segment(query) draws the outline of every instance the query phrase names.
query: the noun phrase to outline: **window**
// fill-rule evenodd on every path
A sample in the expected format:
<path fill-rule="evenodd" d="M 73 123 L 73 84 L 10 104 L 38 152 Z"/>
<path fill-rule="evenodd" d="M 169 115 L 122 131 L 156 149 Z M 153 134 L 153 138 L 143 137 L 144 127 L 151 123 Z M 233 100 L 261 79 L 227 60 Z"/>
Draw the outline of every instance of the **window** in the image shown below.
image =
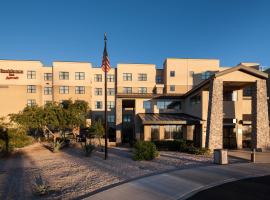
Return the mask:
<path fill-rule="evenodd" d="M 131 94 L 132 92 L 132 88 L 130 87 L 124 87 L 123 89 L 123 93 L 127 94 Z"/>
<path fill-rule="evenodd" d="M 157 108 L 160 109 L 169 109 L 180 110 L 181 108 L 181 101 L 171 100 L 158 100 L 157 103 Z"/>
<path fill-rule="evenodd" d="M 102 82 L 102 74 L 95 74 L 94 77 L 94 81 L 97 82 Z"/>
<path fill-rule="evenodd" d="M 95 95 L 99 96 L 102 95 L 102 88 L 95 88 Z"/>
<path fill-rule="evenodd" d="M 162 81 L 163 81 L 161 76 L 159 75 L 157 76 L 156 77 L 156 82 L 158 83 L 162 83 Z"/>
<path fill-rule="evenodd" d="M 33 71 L 29 70 L 31 71 L 27 71 L 27 79 L 36 79 L 36 71 Z"/>
<path fill-rule="evenodd" d="M 143 73 L 139 73 L 138 76 L 138 81 L 147 81 L 147 74 Z"/>
<path fill-rule="evenodd" d="M 138 92 L 141 94 L 146 94 L 147 92 L 147 88 L 145 87 L 139 87 Z"/>
<path fill-rule="evenodd" d="M 114 123 L 115 121 L 115 116 L 111 114 L 109 115 L 108 116 L 108 122 L 110 123 Z"/>
<path fill-rule="evenodd" d="M 51 81 L 52 79 L 52 73 L 44 73 L 44 80 L 47 81 Z"/>
<path fill-rule="evenodd" d="M 175 91 L 175 85 L 170 85 L 170 91 Z"/>
<path fill-rule="evenodd" d="M 243 96 L 246 97 L 251 97 L 252 95 L 252 86 L 248 86 L 244 88 L 243 91 Z"/>
<path fill-rule="evenodd" d="M 34 99 L 28 99 L 27 102 L 27 106 L 32 106 L 36 105 L 36 100 Z"/>
<path fill-rule="evenodd" d="M 85 72 L 75 72 L 75 80 L 85 80 Z"/>
<path fill-rule="evenodd" d="M 76 86 L 75 89 L 75 94 L 85 94 L 85 87 L 83 86 Z"/>
<path fill-rule="evenodd" d="M 34 85 L 27 85 L 27 93 L 36 93 L 36 86 Z"/>
<path fill-rule="evenodd" d="M 159 125 L 152 125 L 151 128 L 151 139 L 152 141 L 159 140 Z"/>
<path fill-rule="evenodd" d="M 108 96 L 114 96 L 115 94 L 115 89 L 113 88 L 108 88 L 107 91 Z"/>
<path fill-rule="evenodd" d="M 207 80 L 205 79 L 211 78 L 209 77 L 213 74 L 211 72 L 207 71 L 205 72 L 203 72 L 202 75 L 202 80 Z"/>
<path fill-rule="evenodd" d="M 60 86 L 59 89 L 59 93 L 62 94 L 68 94 L 69 92 L 69 86 Z"/>
<path fill-rule="evenodd" d="M 111 109 L 115 108 L 115 104 L 114 101 L 108 101 L 107 104 L 107 109 Z"/>
<path fill-rule="evenodd" d="M 201 102 L 201 96 L 199 95 L 197 95 L 190 98 L 190 103 L 191 105 L 200 104 Z"/>
<path fill-rule="evenodd" d="M 183 137 L 183 129 L 182 125 L 165 125 L 164 128 L 164 139 L 169 139 L 167 140 L 174 139 L 182 139 Z"/>
<path fill-rule="evenodd" d="M 123 80 L 126 81 L 132 81 L 132 74 L 130 73 L 123 73 Z"/>
<path fill-rule="evenodd" d="M 175 71 L 170 71 L 170 77 L 175 77 Z"/>
<path fill-rule="evenodd" d="M 95 108 L 98 109 L 102 109 L 102 101 L 96 101 L 95 104 Z"/>
<path fill-rule="evenodd" d="M 132 116 L 130 115 L 124 115 L 123 118 L 123 122 L 128 123 L 132 122 L 131 121 Z"/>
<path fill-rule="evenodd" d="M 62 80 L 69 80 L 69 72 L 59 72 L 59 79 Z"/>
<path fill-rule="evenodd" d="M 145 101 L 143 101 L 143 108 L 148 110 L 151 109 L 151 102 L 147 100 Z"/>
<path fill-rule="evenodd" d="M 52 93 L 52 87 L 44 87 L 44 95 L 51 95 Z"/>
<path fill-rule="evenodd" d="M 115 76 L 112 74 L 108 74 L 107 77 L 107 81 L 110 82 L 114 82 L 115 80 Z"/>

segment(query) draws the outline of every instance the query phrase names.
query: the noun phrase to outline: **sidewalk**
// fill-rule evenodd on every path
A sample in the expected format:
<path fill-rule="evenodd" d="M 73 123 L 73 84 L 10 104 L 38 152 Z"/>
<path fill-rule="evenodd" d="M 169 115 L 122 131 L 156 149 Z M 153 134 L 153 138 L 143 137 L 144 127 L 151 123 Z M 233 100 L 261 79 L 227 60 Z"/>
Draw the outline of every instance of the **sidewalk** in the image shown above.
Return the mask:
<path fill-rule="evenodd" d="M 138 200 L 163 200 L 167 199 L 172 200 L 185 199 L 200 191 L 225 183 L 245 178 L 262 176 L 266 175 L 270 175 L 270 164 L 237 163 L 239 164 L 223 165 L 224 166 L 219 165 L 200 167 L 189 169 L 177 170 L 170 172 L 147 177 L 135 180 L 109 189 L 93 195 L 87 198 L 89 200 Z"/>

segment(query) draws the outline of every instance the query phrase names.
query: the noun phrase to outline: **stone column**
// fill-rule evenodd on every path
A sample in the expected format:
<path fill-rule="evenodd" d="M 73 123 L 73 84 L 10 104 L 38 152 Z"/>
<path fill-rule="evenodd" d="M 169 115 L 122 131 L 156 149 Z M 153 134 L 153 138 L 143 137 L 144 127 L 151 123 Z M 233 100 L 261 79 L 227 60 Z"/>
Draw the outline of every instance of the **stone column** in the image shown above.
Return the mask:
<path fill-rule="evenodd" d="M 116 144 L 120 144 L 122 139 L 121 134 L 122 136 L 121 132 L 122 134 L 122 99 L 117 98 L 116 101 Z"/>
<path fill-rule="evenodd" d="M 269 143 L 269 121 L 268 110 L 267 95 L 266 80 L 257 80 L 253 87 L 252 96 L 252 147 L 257 149 L 261 151 L 266 149 L 270 146 Z"/>
<path fill-rule="evenodd" d="M 206 147 L 210 149 L 211 151 L 215 149 L 222 149 L 223 147 L 223 80 L 213 79 L 210 83 L 209 93 L 208 114 L 207 121 L 206 142 Z"/>

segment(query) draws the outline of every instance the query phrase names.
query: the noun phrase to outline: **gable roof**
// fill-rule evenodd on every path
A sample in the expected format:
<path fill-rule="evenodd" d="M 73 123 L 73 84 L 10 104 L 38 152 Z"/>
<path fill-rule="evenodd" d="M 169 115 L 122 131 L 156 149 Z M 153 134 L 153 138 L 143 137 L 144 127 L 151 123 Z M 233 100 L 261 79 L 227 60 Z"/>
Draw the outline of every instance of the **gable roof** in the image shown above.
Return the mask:
<path fill-rule="evenodd" d="M 189 91 L 184 95 L 185 97 L 188 96 L 193 93 L 197 91 L 204 86 L 210 82 L 210 80 L 211 80 L 217 77 L 234 72 L 235 71 L 241 71 L 249 74 L 263 79 L 267 79 L 268 78 L 268 74 L 264 72 L 254 69 L 255 68 L 245 66 L 240 64 L 240 65 L 218 72 L 214 74 L 208 79 L 203 81 L 199 84 L 197 85 Z"/>
<path fill-rule="evenodd" d="M 254 69 L 255 68 L 245 66 L 240 64 L 241 65 L 239 65 L 235 67 L 230 68 L 223 71 L 218 72 L 214 74 L 214 77 L 218 77 L 235 71 L 242 71 L 252 75 L 263 79 L 267 79 L 268 78 L 268 74 L 264 72 Z"/>

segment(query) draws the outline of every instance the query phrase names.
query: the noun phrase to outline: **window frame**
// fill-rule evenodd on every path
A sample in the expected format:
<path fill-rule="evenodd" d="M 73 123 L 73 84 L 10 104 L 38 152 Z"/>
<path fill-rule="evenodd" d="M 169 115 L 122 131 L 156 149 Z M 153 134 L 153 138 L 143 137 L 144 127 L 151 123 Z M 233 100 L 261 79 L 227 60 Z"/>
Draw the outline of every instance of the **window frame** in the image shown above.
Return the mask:
<path fill-rule="evenodd" d="M 147 73 L 138 73 L 138 81 L 147 81 Z"/>
<path fill-rule="evenodd" d="M 108 96 L 115 96 L 115 88 L 107 88 L 107 92 Z M 112 93 L 112 91 L 113 91 L 113 92 Z"/>
<path fill-rule="evenodd" d="M 102 96 L 103 94 L 103 88 L 95 88 L 95 96 Z"/>
<path fill-rule="evenodd" d="M 59 89 L 59 94 L 69 94 L 69 86 L 60 86 Z"/>
<path fill-rule="evenodd" d="M 47 95 L 52 95 L 52 87 L 46 87 L 48 86 L 44 87 L 44 93 L 42 94 Z"/>
<path fill-rule="evenodd" d="M 132 73 L 123 73 L 123 81 L 132 81 Z"/>
<path fill-rule="evenodd" d="M 36 71 L 32 70 L 27 70 L 27 79 L 36 79 Z"/>
<path fill-rule="evenodd" d="M 139 87 L 138 89 L 138 93 L 141 94 L 147 94 L 147 87 Z"/>
<path fill-rule="evenodd" d="M 69 80 L 69 72 L 65 71 L 60 71 L 59 74 L 59 80 Z"/>
<path fill-rule="evenodd" d="M 126 94 L 132 94 L 132 87 L 123 87 L 123 93 Z"/>
<path fill-rule="evenodd" d="M 85 72 L 75 72 L 75 80 L 85 80 Z"/>
<path fill-rule="evenodd" d="M 171 70 L 170 73 L 170 77 L 175 77 L 175 70 Z"/>
<path fill-rule="evenodd" d="M 37 88 L 36 85 L 27 85 L 27 93 L 36 93 Z"/>
<path fill-rule="evenodd" d="M 102 82 L 103 79 L 102 74 L 94 74 L 94 82 Z"/>
<path fill-rule="evenodd" d="M 44 81 L 52 81 L 52 73 L 44 73 Z"/>
<path fill-rule="evenodd" d="M 85 94 L 85 86 L 75 86 L 75 94 Z"/>
<path fill-rule="evenodd" d="M 115 75 L 113 74 L 108 74 L 107 77 L 107 81 L 110 82 L 115 82 Z"/>
<path fill-rule="evenodd" d="M 27 99 L 27 106 L 31 107 L 37 105 L 36 103 L 36 99 Z M 32 103 L 29 103 L 30 102 Z"/>
<path fill-rule="evenodd" d="M 95 109 L 103 109 L 103 102 L 101 101 L 95 101 Z M 99 106 L 98 107 L 98 105 L 99 105 Z"/>

